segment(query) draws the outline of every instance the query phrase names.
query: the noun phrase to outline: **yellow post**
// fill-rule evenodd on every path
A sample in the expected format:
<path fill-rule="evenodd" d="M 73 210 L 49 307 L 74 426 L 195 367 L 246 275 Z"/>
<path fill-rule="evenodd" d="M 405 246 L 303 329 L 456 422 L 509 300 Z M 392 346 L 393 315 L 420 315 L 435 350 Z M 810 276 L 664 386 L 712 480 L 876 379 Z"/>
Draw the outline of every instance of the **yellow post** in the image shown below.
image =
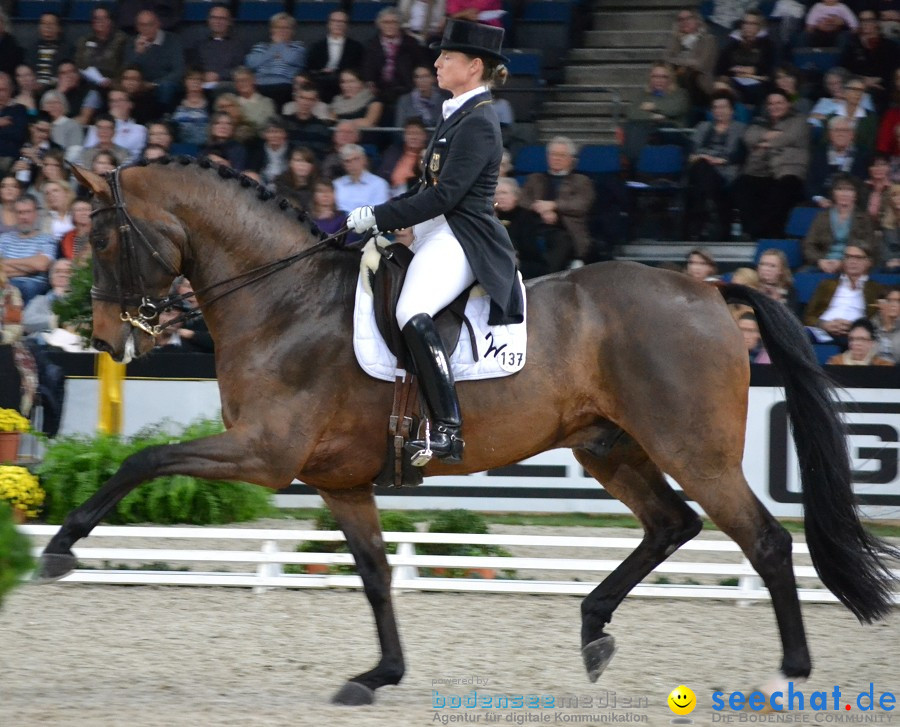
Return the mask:
<path fill-rule="evenodd" d="M 126 366 L 113 360 L 108 353 L 104 352 L 97 356 L 97 373 L 99 384 L 99 406 L 98 429 L 101 433 L 110 434 L 120 434 L 122 429 L 123 409 L 123 384 Z"/>

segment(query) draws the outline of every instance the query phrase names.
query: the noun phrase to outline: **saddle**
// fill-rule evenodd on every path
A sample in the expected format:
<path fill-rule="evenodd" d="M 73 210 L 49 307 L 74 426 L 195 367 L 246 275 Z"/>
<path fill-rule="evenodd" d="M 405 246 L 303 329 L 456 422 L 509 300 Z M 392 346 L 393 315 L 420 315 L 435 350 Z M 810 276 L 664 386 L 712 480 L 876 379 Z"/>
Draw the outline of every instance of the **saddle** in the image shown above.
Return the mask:
<path fill-rule="evenodd" d="M 407 246 L 397 243 L 384 246 L 374 243 L 379 257 L 376 264 L 366 265 L 366 272 L 372 292 L 376 325 L 387 346 L 397 359 L 397 366 L 407 372 L 404 376 L 395 378 L 393 405 L 388 424 L 387 453 L 385 464 L 375 481 L 376 485 L 389 487 L 416 486 L 423 481 L 422 468 L 413 466 L 404 448 L 405 443 L 417 433 L 423 418 L 417 414 L 418 382 L 411 369 L 412 360 L 407 351 L 400 328 L 396 320 L 396 305 L 414 254 Z M 477 353 L 474 329 L 465 314 L 466 305 L 474 285 L 467 288 L 452 302 L 433 318 L 448 355 L 452 354 L 459 342 L 463 325 L 465 325 L 472 344 L 472 350 Z"/>

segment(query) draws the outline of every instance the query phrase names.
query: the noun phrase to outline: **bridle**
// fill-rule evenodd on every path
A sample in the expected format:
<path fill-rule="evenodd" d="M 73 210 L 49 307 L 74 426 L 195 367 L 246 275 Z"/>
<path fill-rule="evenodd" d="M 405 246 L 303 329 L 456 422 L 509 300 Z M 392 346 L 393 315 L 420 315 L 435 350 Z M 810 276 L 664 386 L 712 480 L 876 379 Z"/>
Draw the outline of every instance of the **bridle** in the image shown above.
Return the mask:
<path fill-rule="evenodd" d="M 158 298 L 148 295 L 137 254 L 139 245 L 149 252 L 151 257 L 166 273 L 175 277 L 182 275 L 177 266 L 157 249 L 138 226 L 128 210 L 122 191 L 120 177 L 121 167 L 104 176 L 111 190 L 113 204 L 94 209 L 91 216 L 111 210 L 115 211 L 121 251 L 117 261 L 118 269 L 117 289 L 114 293 L 102 289 L 95 285 L 91 287 L 91 298 L 95 300 L 120 303 L 120 320 L 155 337 L 168 327 L 177 326 L 201 315 L 200 305 L 165 324 L 153 323 L 161 313 L 188 299 L 232 283 L 230 287 L 206 300 L 202 307 L 208 306 L 216 300 L 269 276 L 304 258 L 328 248 L 348 249 L 335 241 L 348 233 L 346 227 L 298 253 L 259 266 L 207 286 L 200 290 Z M 137 309 L 134 315 L 128 312 L 129 306 Z"/>

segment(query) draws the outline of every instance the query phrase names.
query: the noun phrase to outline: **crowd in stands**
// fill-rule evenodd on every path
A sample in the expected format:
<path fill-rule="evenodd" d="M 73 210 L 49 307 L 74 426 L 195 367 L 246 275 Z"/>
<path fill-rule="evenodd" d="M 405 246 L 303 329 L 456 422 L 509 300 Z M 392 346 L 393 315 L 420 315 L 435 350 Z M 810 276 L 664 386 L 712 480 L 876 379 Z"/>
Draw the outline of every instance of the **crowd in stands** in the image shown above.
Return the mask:
<path fill-rule="evenodd" d="M 495 0 L 402 0 L 379 11 L 368 40 L 349 37 L 347 12 L 331 12 L 319 38 L 305 44 L 296 38 L 297 19 L 282 11 L 268 19 L 267 38 L 246 46 L 237 35 L 230 6 L 209 2 L 205 35 L 187 44 L 177 32 L 177 3 L 118 3 L 118 16 L 98 2 L 83 36 L 67 39 L 57 14 L 41 15 L 34 41 L 20 43 L 8 17 L 0 12 L 0 252 L 4 274 L 25 305 L 48 311 L 48 299 L 60 290 L 50 271 L 54 260 L 77 260 L 89 251 L 90 209 L 65 169 L 67 160 L 102 174 L 123 163 L 181 153 L 204 156 L 250 176 L 306 209 L 325 233 L 342 228 L 347 210 L 384 201 L 416 185 L 430 130 L 440 119 L 445 95 L 437 86 L 429 43 L 439 37 L 447 16 L 499 23 L 501 4 Z M 694 9 L 679 10 L 665 56 L 651 68 L 644 93 L 629 105 L 619 150 L 632 177 L 642 148 L 656 144 L 676 144 L 685 151 L 685 238 L 693 240 L 728 240 L 740 224 L 741 235 L 751 239 L 782 238 L 788 214 L 799 204 L 820 209 L 803 242 L 806 268 L 836 275 L 838 281 L 810 326 L 848 346 L 857 320 L 873 316 L 876 338 L 897 326 L 891 295 L 880 289 L 858 304 L 855 278 L 847 274 L 848 250 L 861 250 L 870 268 L 900 271 L 900 45 L 900 4 L 896 0 L 780 1 L 763 14 L 752 0 L 712 1 L 707 18 Z M 591 220 L 599 203 L 608 201 L 593 179 L 575 170 L 580 150 L 566 137 L 556 137 L 546 146 L 546 171 L 518 175 L 514 158 L 506 157 L 496 196 L 496 213 L 511 234 L 525 278 L 554 272 L 602 257 Z M 761 257 L 757 285 L 799 310 L 783 262 L 766 272 Z M 817 48 L 833 57 L 834 65 L 823 75 L 791 64 L 799 47 Z M 510 106 L 501 97 L 496 105 L 505 129 L 514 123 Z M 196 337 L 186 330 L 166 346 L 191 348 Z M 712 260 L 688 265 L 709 277 Z M 834 311 L 828 305 L 834 297 L 850 307 Z M 878 355 L 900 359 L 900 345 Z"/>

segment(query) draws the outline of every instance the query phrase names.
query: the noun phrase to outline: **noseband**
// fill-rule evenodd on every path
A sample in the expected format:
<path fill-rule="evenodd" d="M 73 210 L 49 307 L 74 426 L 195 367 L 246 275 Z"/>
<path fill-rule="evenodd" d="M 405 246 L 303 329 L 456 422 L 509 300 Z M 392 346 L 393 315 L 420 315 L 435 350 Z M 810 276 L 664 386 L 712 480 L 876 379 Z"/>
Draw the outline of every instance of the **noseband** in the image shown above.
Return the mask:
<path fill-rule="evenodd" d="M 283 269 L 297 261 L 329 247 L 344 249 L 350 248 L 335 241 L 346 236 L 348 228 L 344 227 L 334 234 L 323 238 L 313 246 L 293 255 L 270 262 L 207 286 L 201 290 L 159 298 L 149 297 L 137 255 L 135 239 L 149 252 L 152 259 L 174 278 L 182 274 L 173 263 L 157 250 L 136 223 L 128 211 L 121 188 L 120 166 L 105 176 L 111 191 L 113 204 L 92 210 L 91 216 L 104 211 L 115 210 L 121 251 L 117 261 L 119 273 L 116 292 L 112 293 L 95 286 L 91 288 L 92 300 L 120 303 L 120 320 L 155 337 L 168 327 L 178 326 L 203 314 L 200 309 L 227 295 Z M 211 297 L 200 305 L 165 324 L 153 323 L 161 313 L 189 298 L 197 296 L 230 283 L 233 285 Z M 136 308 L 135 316 L 128 312 L 128 306 Z"/>

